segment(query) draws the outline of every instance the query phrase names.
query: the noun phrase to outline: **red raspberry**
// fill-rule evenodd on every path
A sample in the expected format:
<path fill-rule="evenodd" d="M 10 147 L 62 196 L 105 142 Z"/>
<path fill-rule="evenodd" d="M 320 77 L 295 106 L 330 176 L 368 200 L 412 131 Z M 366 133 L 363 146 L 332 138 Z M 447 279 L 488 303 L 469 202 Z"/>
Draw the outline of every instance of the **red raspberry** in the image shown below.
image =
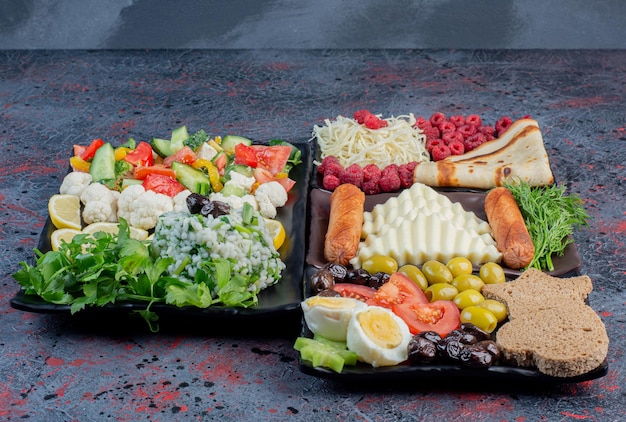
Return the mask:
<path fill-rule="evenodd" d="M 354 111 L 353 117 L 355 121 L 360 124 L 364 124 L 366 116 L 371 114 L 372 113 L 365 109 L 363 110 L 359 110 L 355 112 Z"/>
<path fill-rule="evenodd" d="M 456 126 L 452 123 L 448 121 L 446 121 L 439 125 L 439 129 L 442 135 L 448 132 L 452 132 L 456 131 Z"/>
<path fill-rule="evenodd" d="M 398 166 L 394 164 L 390 164 L 382 170 L 381 178 L 379 182 L 379 186 L 382 192 L 392 192 L 398 190 L 401 186 L 401 182 L 398 171 Z"/>
<path fill-rule="evenodd" d="M 450 132 L 443 134 L 442 139 L 443 143 L 449 146 L 452 142 L 459 141 L 462 143 L 464 139 L 463 135 L 459 132 L 457 131 L 453 131 L 455 132 Z"/>
<path fill-rule="evenodd" d="M 444 144 L 442 144 L 437 146 L 432 149 L 431 154 L 433 161 L 439 161 L 444 159 L 451 155 L 451 151 L 449 147 Z"/>
<path fill-rule="evenodd" d="M 429 126 L 423 129 L 422 129 L 427 141 L 429 140 L 436 139 L 440 137 L 440 132 L 438 128 L 433 126 Z"/>
<path fill-rule="evenodd" d="M 406 168 L 407 168 L 412 172 L 414 172 L 414 169 L 417 167 L 418 163 L 417 161 L 413 161 L 405 164 Z"/>
<path fill-rule="evenodd" d="M 477 132 L 477 127 L 473 125 L 467 124 L 466 124 L 456 129 L 458 130 L 457 131 L 461 133 L 465 139 L 473 135 Z"/>
<path fill-rule="evenodd" d="M 451 155 L 460 155 L 464 154 L 465 150 L 464 143 L 461 141 L 456 140 L 452 142 L 448 145 L 449 149 L 450 147 Z"/>
<path fill-rule="evenodd" d="M 423 129 L 426 127 L 432 126 L 429 120 L 428 120 L 421 116 L 420 116 L 416 118 L 416 123 L 413 125 L 418 128 Z"/>
<path fill-rule="evenodd" d="M 377 183 L 380 179 L 381 175 L 381 171 L 377 165 L 373 164 L 367 164 L 363 169 L 363 184 L 364 184 L 371 181 Z"/>
<path fill-rule="evenodd" d="M 495 134 L 495 129 L 494 127 L 489 125 L 484 125 L 486 126 L 481 126 L 479 129 L 479 131 L 487 136 L 491 135 L 492 136 L 496 135 Z"/>
<path fill-rule="evenodd" d="M 479 132 L 469 137 L 465 140 L 463 144 L 466 152 L 470 151 L 474 149 L 479 146 L 486 141 L 486 136 Z"/>
<path fill-rule="evenodd" d="M 380 118 L 373 114 L 368 114 L 365 118 L 364 124 L 367 128 L 375 130 L 375 129 L 379 129 L 388 126 L 388 122 L 385 120 Z"/>
<path fill-rule="evenodd" d="M 482 125 L 482 119 L 477 114 L 473 114 L 471 115 L 470 115 L 466 118 L 465 123 L 468 124 L 476 126 L 478 128 L 480 128 Z"/>
<path fill-rule="evenodd" d="M 408 164 L 404 164 L 399 166 L 398 170 L 398 174 L 401 182 L 401 186 L 404 188 L 410 187 L 413 183 L 413 175 L 416 162 L 414 166 L 412 162 Z"/>
<path fill-rule="evenodd" d="M 502 135 L 512 124 L 512 119 L 508 116 L 503 116 L 496 122 L 495 126 L 495 130 L 498 137 Z"/>
<path fill-rule="evenodd" d="M 367 195 L 371 195 L 380 193 L 379 181 L 370 180 L 372 181 L 363 182 L 362 186 L 361 187 L 362 191 Z"/>
<path fill-rule="evenodd" d="M 444 143 L 442 139 L 434 139 L 426 142 L 426 148 L 428 152 L 431 152 L 433 148 L 438 146 L 440 145 L 444 145 Z"/>
<path fill-rule="evenodd" d="M 352 164 L 342 171 L 339 176 L 339 180 L 341 184 L 349 183 L 359 187 L 361 186 L 363 179 L 363 171 L 358 164 Z"/>
<path fill-rule="evenodd" d="M 457 127 L 459 127 L 465 124 L 465 117 L 461 115 L 450 116 L 449 121 L 452 123 Z"/>
<path fill-rule="evenodd" d="M 334 166 L 338 165 L 341 166 L 337 157 L 333 156 L 327 156 L 322 159 L 322 161 L 318 167 L 318 172 L 324 174 L 325 174 L 328 168 Z"/>
<path fill-rule="evenodd" d="M 432 126 L 439 127 L 443 122 L 447 121 L 447 119 L 446 115 L 440 112 L 435 112 L 437 113 L 432 114 L 429 120 Z"/>
<path fill-rule="evenodd" d="M 323 185 L 324 189 L 331 191 L 335 189 L 341 184 L 339 178 L 334 175 L 328 174 L 323 177 Z"/>
<path fill-rule="evenodd" d="M 322 174 L 325 176 L 328 175 L 333 175 L 339 177 L 339 175 L 344 169 L 342 165 L 337 161 L 336 162 L 330 161 L 326 163 L 326 164 L 322 166 L 323 170 Z"/>

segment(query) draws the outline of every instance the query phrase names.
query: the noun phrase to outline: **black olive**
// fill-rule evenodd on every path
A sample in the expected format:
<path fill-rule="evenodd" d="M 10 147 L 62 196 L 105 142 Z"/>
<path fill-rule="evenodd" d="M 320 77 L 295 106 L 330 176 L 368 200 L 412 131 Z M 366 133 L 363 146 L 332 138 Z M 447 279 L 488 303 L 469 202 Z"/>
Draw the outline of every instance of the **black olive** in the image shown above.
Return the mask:
<path fill-rule="evenodd" d="M 457 340 L 461 343 L 465 345 L 471 345 L 477 343 L 478 341 L 477 337 L 472 333 L 465 333 Z"/>
<path fill-rule="evenodd" d="M 202 195 L 196 193 L 192 193 L 186 197 L 186 204 L 188 209 L 191 214 L 200 214 L 202 209 L 205 204 L 210 202 L 209 198 L 203 195 Z"/>
<path fill-rule="evenodd" d="M 332 274 L 329 270 L 325 269 L 320 269 L 311 275 L 310 280 L 310 284 L 312 289 L 314 293 L 318 293 L 325 290 L 332 289 L 334 286 L 334 278 Z"/>
<path fill-rule="evenodd" d="M 491 338 L 490 334 L 471 323 L 462 323 L 460 329 L 461 331 L 472 334 L 476 337 L 478 341 L 487 340 Z"/>
<path fill-rule="evenodd" d="M 455 361 L 460 360 L 460 356 L 465 348 L 465 346 L 455 339 L 451 339 L 445 342 L 445 357 Z"/>
<path fill-rule="evenodd" d="M 484 340 L 477 343 L 477 345 L 478 345 L 488 352 L 494 356 L 495 360 L 498 360 L 500 357 L 500 351 L 496 343 L 492 340 Z"/>
<path fill-rule="evenodd" d="M 333 275 L 335 279 L 335 282 L 338 283 L 344 282 L 345 279 L 348 271 L 346 267 L 340 264 L 336 263 L 327 263 L 321 268 L 329 270 Z"/>
<path fill-rule="evenodd" d="M 437 356 L 437 349 L 435 343 L 419 335 L 413 337 L 409 342 L 407 347 L 408 353 L 408 358 L 410 362 L 416 364 L 429 363 L 435 360 Z"/>
<path fill-rule="evenodd" d="M 316 295 L 323 297 L 341 297 L 341 294 L 338 292 L 332 289 L 328 289 L 320 292 Z"/>
<path fill-rule="evenodd" d="M 361 285 L 367 285 L 369 281 L 370 277 L 370 273 L 363 269 L 353 269 L 347 273 L 345 280 L 346 282 Z"/>
<path fill-rule="evenodd" d="M 442 337 L 437 332 L 431 331 L 425 331 L 420 333 L 417 335 L 423 337 L 428 340 L 429 340 L 435 344 L 437 344 L 442 341 Z"/>
<path fill-rule="evenodd" d="M 390 275 L 386 273 L 382 272 L 376 272 L 378 273 L 371 274 L 368 281 L 367 285 L 372 288 L 377 289 L 379 288 L 390 279 Z"/>
<path fill-rule="evenodd" d="M 464 366 L 475 368 L 484 368 L 488 367 L 492 365 L 494 361 L 494 356 L 486 350 L 479 344 L 472 345 L 468 345 L 464 347 L 460 354 L 459 359 Z"/>
<path fill-rule="evenodd" d="M 226 215 L 230 213 L 230 206 L 224 202 L 218 201 L 210 201 L 202 206 L 201 213 L 205 217 L 210 215 L 214 217 L 214 218 L 218 217 L 222 215 Z"/>

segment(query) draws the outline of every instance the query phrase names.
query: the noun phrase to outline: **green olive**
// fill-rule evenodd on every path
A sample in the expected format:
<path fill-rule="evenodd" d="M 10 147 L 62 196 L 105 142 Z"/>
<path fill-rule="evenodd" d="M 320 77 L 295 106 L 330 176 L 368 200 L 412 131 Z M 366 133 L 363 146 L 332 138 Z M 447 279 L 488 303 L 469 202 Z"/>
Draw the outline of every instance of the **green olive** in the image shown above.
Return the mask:
<path fill-rule="evenodd" d="M 479 277 L 475 275 L 471 274 L 462 274 L 457 276 L 452 280 L 451 284 L 455 286 L 461 292 L 465 290 L 470 289 L 476 290 L 480 292 L 484 284 L 483 280 Z"/>
<path fill-rule="evenodd" d="M 479 274 L 480 278 L 484 281 L 485 284 L 494 284 L 505 283 L 506 279 L 504 271 L 500 265 L 494 262 L 489 262 L 484 264 L 480 267 Z"/>
<path fill-rule="evenodd" d="M 416 265 L 406 264 L 399 268 L 398 271 L 403 273 L 416 283 L 424 292 L 428 286 L 428 282 L 425 276 L 422 272 Z"/>
<path fill-rule="evenodd" d="M 455 257 L 450 260 L 446 265 L 452 273 L 453 277 L 457 277 L 458 275 L 465 274 L 471 274 L 473 270 L 473 266 L 471 262 L 468 258 L 464 257 Z"/>
<path fill-rule="evenodd" d="M 452 285 L 448 283 L 436 283 L 429 286 L 424 292 L 429 302 L 433 302 L 437 300 L 452 300 L 459 293 L 457 289 Z"/>
<path fill-rule="evenodd" d="M 379 255 L 375 255 L 363 261 L 362 268 L 372 274 L 380 272 L 388 274 L 391 274 L 397 271 L 398 265 L 395 259 L 389 256 Z"/>
<path fill-rule="evenodd" d="M 459 309 L 464 309 L 470 306 L 475 306 L 479 304 L 485 300 L 484 296 L 478 291 L 474 289 L 468 289 L 459 292 L 453 299 Z"/>
<path fill-rule="evenodd" d="M 493 332 L 497 326 L 498 321 L 495 315 L 490 311 L 484 308 L 477 306 L 469 306 L 461 310 L 460 317 L 461 323 L 471 323 L 475 325 L 479 328 L 489 333 Z"/>
<path fill-rule="evenodd" d="M 481 308 L 487 309 L 492 312 L 495 316 L 498 322 L 502 322 L 506 319 L 508 314 L 507 310 L 506 305 L 496 300 L 492 299 L 486 299 L 477 305 Z"/>
<path fill-rule="evenodd" d="M 424 263 L 421 270 L 425 276 L 428 281 L 430 285 L 437 283 L 449 283 L 452 281 L 453 277 L 451 272 L 446 265 L 438 261 L 434 260 L 429 260 Z"/>

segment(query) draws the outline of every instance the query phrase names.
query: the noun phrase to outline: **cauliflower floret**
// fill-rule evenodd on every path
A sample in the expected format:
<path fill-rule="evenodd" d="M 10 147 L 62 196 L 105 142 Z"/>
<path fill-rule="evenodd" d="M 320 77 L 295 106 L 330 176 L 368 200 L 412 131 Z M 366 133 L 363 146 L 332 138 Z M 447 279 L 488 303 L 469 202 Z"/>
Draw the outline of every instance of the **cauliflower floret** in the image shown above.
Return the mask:
<path fill-rule="evenodd" d="M 285 205 L 288 199 L 287 193 L 283 186 L 279 182 L 271 181 L 260 185 L 255 192 L 255 197 L 258 203 L 260 212 L 265 218 L 275 218 L 277 212 L 277 208 Z"/>
<path fill-rule="evenodd" d="M 61 194 L 66 194 L 78 196 L 80 197 L 84 189 L 89 186 L 92 180 L 92 176 L 90 174 L 85 172 L 74 171 L 67 174 L 63 180 L 59 190 Z"/>
<path fill-rule="evenodd" d="M 249 192 L 256 180 L 253 176 L 249 177 L 235 171 L 231 171 L 230 174 L 230 179 L 224 184 L 226 185 L 238 187 L 243 188 L 247 192 Z"/>
<path fill-rule="evenodd" d="M 82 217 L 85 223 L 89 224 L 97 222 L 117 222 L 117 205 L 119 193 L 111 190 L 99 183 L 92 183 L 82 190 L 80 197 L 83 207 Z"/>
<path fill-rule="evenodd" d="M 227 204 L 234 209 L 243 207 L 244 203 L 247 202 L 256 210 L 258 210 L 258 204 L 254 196 L 249 194 L 244 195 L 241 197 L 234 195 L 230 195 L 226 196 L 219 192 L 214 192 L 209 195 L 209 199 L 212 201 L 216 201 L 223 202 Z"/>
<path fill-rule="evenodd" d="M 197 149 L 196 154 L 198 158 L 206 159 L 207 160 L 211 160 L 217 155 L 218 151 L 210 145 L 209 144 L 205 142 Z"/>
<path fill-rule="evenodd" d="M 187 197 L 191 194 L 191 190 L 185 189 L 176 195 L 173 199 L 173 210 L 176 212 L 185 212 L 189 213 L 189 210 L 187 206 Z"/>
<path fill-rule="evenodd" d="M 118 201 L 118 217 L 126 219 L 131 226 L 147 230 L 154 228 L 160 215 L 167 212 L 173 211 L 174 201 L 170 196 L 156 193 L 150 190 L 146 191 L 142 185 L 131 185 L 122 191 Z"/>

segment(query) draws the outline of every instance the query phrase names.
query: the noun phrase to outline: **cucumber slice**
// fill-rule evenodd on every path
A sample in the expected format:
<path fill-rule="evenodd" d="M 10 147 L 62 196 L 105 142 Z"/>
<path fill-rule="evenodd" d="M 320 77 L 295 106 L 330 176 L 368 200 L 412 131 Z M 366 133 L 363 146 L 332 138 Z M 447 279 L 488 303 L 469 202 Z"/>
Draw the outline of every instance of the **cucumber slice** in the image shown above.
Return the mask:
<path fill-rule="evenodd" d="M 150 143 L 153 149 L 160 157 L 165 158 L 173 154 L 172 148 L 171 141 L 165 139 L 157 138 L 153 138 Z"/>
<path fill-rule="evenodd" d="M 225 177 L 230 180 L 230 176 L 231 172 L 236 172 L 243 175 L 247 177 L 252 177 L 254 173 L 254 169 L 251 167 L 241 164 L 232 164 L 227 167 L 225 171 Z"/>
<path fill-rule="evenodd" d="M 248 146 L 252 145 L 252 140 L 241 136 L 235 135 L 227 135 L 224 136 L 220 145 L 226 152 L 230 154 L 234 153 L 235 147 L 238 144 L 242 143 Z"/>
<path fill-rule="evenodd" d="M 171 144 L 172 154 L 183 148 L 184 144 L 184 141 L 188 139 L 189 135 L 186 126 L 182 126 L 177 128 L 172 131 Z"/>
<path fill-rule="evenodd" d="M 133 179 L 123 179 L 122 182 L 121 186 L 122 190 L 126 188 L 127 187 L 134 185 L 141 184 L 143 183 L 143 180 Z"/>
<path fill-rule="evenodd" d="M 211 191 L 211 187 L 209 178 L 205 173 L 186 164 L 176 161 L 171 164 L 171 168 L 176 172 L 176 178 L 179 182 L 193 193 L 204 195 L 208 195 Z"/>
<path fill-rule="evenodd" d="M 103 180 L 115 179 L 116 176 L 115 171 L 115 154 L 114 149 L 110 143 L 105 143 L 96 150 L 95 154 L 90 166 L 89 172 L 92 177 L 92 181 L 97 182 Z"/>
<path fill-rule="evenodd" d="M 220 192 L 225 196 L 229 196 L 234 195 L 232 196 L 242 197 L 246 194 L 246 190 L 243 187 L 231 185 L 227 183 L 224 186 Z"/>
<path fill-rule="evenodd" d="M 294 349 L 298 350 L 302 359 L 310 362 L 315 367 L 326 367 L 331 369 L 336 372 L 340 373 L 345 365 L 355 365 L 357 361 L 357 354 L 346 349 L 342 349 L 318 340 L 302 337 L 298 337 L 294 345 Z"/>

